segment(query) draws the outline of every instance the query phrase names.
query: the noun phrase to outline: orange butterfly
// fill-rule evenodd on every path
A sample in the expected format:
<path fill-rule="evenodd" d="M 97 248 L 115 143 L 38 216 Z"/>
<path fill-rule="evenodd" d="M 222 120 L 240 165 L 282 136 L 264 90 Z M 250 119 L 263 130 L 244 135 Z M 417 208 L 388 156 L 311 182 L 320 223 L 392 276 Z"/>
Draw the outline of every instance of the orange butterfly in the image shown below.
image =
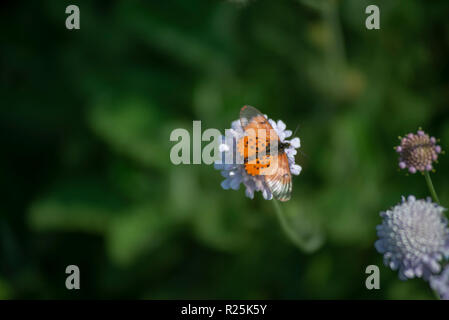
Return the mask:
<path fill-rule="evenodd" d="M 285 149 L 289 147 L 291 143 L 285 142 L 281 142 L 276 132 L 261 112 L 252 106 L 244 106 L 240 112 L 240 120 L 242 127 L 246 135 L 237 141 L 237 149 L 239 154 L 243 159 L 245 170 L 249 175 L 256 176 L 263 176 L 266 183 L 274 197 L 281 201 L 287 201 L 290 199 L 292 190 L 292 182 L 289 164 Z"/>

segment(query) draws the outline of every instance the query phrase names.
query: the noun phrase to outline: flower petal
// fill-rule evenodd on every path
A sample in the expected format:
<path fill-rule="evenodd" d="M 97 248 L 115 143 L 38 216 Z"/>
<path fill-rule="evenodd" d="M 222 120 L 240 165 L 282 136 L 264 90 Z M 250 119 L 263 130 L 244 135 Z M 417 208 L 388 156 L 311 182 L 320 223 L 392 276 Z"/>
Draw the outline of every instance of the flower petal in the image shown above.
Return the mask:
<path fill-rule="evenodd" d="M 278 120 L 277 125 L 277 127 L 278 131 L 282 132 L 286 129 L 286 125 L 282 120 Z"/>
<path fill-rule="evenodd" d="M 300 148 L 300 139 L 296 137 L 297 138 L 292 139 L 290 142 L 291 145 L 295 148 Z"/>

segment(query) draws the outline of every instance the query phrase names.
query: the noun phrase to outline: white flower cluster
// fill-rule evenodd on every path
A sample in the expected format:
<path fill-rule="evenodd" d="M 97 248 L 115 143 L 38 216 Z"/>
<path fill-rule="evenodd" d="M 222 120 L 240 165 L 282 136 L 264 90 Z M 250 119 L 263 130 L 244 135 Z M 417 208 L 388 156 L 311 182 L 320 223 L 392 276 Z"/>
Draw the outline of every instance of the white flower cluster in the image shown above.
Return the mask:
<path fill-rule="evenodd" d="M 226 132 L 231 133 L 223 137 L 223 142 L 218 149 L 222 152 L 222 159 L 218 161 L 214 164 L 215 169 L 220 170 L 222 175 L 226 179 L 220 184 L 225 190 L 229 189 L 238 190 L 242 182 L 246 189 L 246 196 L 253 199 L 255 191 L 260 191 L 266 200 L 272 200 L 272 195 L 270 190 L 265 182 L 264 176 L 253 176 L 248 174 L 245 170 L 244 165 L 235 160 L 233 163 L 226 163 L 225 159 L 229 159 L 225 153 L 236 154 L 236 142 L 245 135 L 240 120 L 232 121 L 231 129 Z M 286 140 L 292 135 L 292 131 L 286 129 L 285 123 L 280 120 L 276 122 L 269 118 L 265 115 L 271 125 L 278 135 L 281 142 L 288 142 L 289 146 L 284 150 L 288 158 L 290 170 L 293 175 L 299 175 L 302 167 L 295 163 L 295 155 L 298 153 L 296 149 L 300 147 L 300 139 L 296 137 L 290 140 Z"/>
<path fill-rule="evenodd" d="M 383 219 L 382 224 L 377 226 L 377 233 L 379 237 L 375 244 L 376 249 L 384 256 L 384 263 L 391 268 L 399 271 L 399 279 L 404 280 L 416 277 L 422 277 L 427 280 L 432 275 L 441 271 L 440 261 L 444 258 L 449 258 L 449 230 L 447 226 L 447 221 L 443 214 L 444 208 L 427 200 L 416 200 L 414 196 L 409 196 L 407 200 L 403 198 L 402 202 L 391 209 L 381 213 Z"/>

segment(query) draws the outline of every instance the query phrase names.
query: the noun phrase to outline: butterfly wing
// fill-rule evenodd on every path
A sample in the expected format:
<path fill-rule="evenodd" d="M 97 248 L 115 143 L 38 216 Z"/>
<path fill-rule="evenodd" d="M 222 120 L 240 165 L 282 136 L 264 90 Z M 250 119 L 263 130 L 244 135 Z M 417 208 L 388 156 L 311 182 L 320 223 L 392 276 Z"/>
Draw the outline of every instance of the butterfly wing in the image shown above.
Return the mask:
<path fill-rule="evenodd" d="M 273 156 L 269 155 L 264 155 L 264 156 L 252 158 L 248 159 L 245 164 L 245 169 L 247 173 L 253 176 L 269 174 L 271 174 L 270 168 L 273 164 Z"/>
<path fill-rule="evenodd" d="M 269 149 L 271 145 L 276 145 L 269 139 L 265 130 L 259 131 L 250 130 L 246 131 L 244 136 L 237 141 L 237 149 L 241 157 L 245 159 L 249 159 L 260 158 L 267 153 L 267 149 Z"/>
<path fill-rule="evenodd" d="M 290 169 L 287 156 L 285 153 L 277 154 L 276 162 L 277 160 L 275 173 L 269 175 L 265 175 L 265 181 L 273 195 L 273 197 L 281 201 L 287 201 L 290 199 L 292 190 L 292 181 L 291 176 Z"/>
<path fill-rule="evenodd" d="M 252 129 L 256 130 L 259 129 L 263 129 L 267 130 L 267 137 L 269 132 L 273 129 L 265 117 L 260 111 L 255 108 L 251 106 L 245 105 L 240 112 L 240 120 L 242 127 L 245 131 Z M 276 139 L 277 137 L 271 137 L 271 139 Z"/>
<path fill-rule="evenodd" d="M 240 139 L 237 148 L 246 161 L 245 168 L 249 175 L 264 175 L 266 183 L 275 198 L 281 201 L 287 201 L 290 199 L 292 190 L 292 180 L 287 155 L 283 152 L 274 154 L 274 155 L 266 153 L 267 148 L 273 150 L 273 147 L 277 147 L 279 139 L 275 131 L 262 113 L 252 106 L 244 106 L 240 112 L 240 120 L 242 127 L 245 131 L 246 137 Z M 262 152 L 262 155 L 258 154 Z"/>
<path fill-rule="evenodd" d="M 237 149 L 241 156 L 247 159 L 257 157 L 257 154 L 266 154 L 266 149 L 272 144 L 274 145 L 273 141 L 278 141 L 279 139 L 275 131 L 262 113 L 252 106 L 244 106 L 240 112 L 240 121 L 245 133 L 245 137 L 241 138 L 237 143 Z"/>

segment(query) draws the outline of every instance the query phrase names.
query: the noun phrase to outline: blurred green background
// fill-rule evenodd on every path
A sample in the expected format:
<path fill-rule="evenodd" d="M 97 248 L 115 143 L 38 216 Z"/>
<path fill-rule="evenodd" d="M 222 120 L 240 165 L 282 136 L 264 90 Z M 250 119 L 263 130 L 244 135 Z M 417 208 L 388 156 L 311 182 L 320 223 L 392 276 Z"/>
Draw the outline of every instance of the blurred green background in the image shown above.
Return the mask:
<path fill-rule="evenodd" d="M 396 273 L 382 265 L 382 257 L 373 249 L 380 212 L 399 202 L 402 195 L 428 196 L 424 178 L 419 174 L 409 176 L 397 170 L 397 156 L 393 149 L 399 137 L 420 127 L 440 139 L 444 150 L 449 150 L 449 1 L 349 0 L 269 0 L 233 1 L 205 0 L 185 1 L 49 1 L 3 2 L 0 6 L 1 49 L 0 168 L 0 299 L 35 298 L 42 299 L 117 298 L 160 299 L 184 298 L 319 299 L 424 299 L 434 297 L 427 284 L 420 280 L 401 282 Z M 305 242 L 302 250 L 294 246 L 282 231 L 272 203 L 258 193 L 253 201 L 245 197 L 243 189 L 228 192 L 220 188 L 221 174 L 208 165 L 173 165 L 170 161 L 170 132 L 176 128 L 192 129 L 192 120 L 202 120 L 202 128 L 228 129 L 244 104 L 252 104 L 274 119 L 281 119 L 293 130 L 298 124 L 303 154 L 296 156 L 304 171 L 294 181 L 292 200 L 281 206 L 298 236 Z M 443 155 L 432 178 L 443 205 L 449 206 L 448 157 Z M 65 268 L 74 263 L 81 269 L 81 291 L 70 291 L 65 289 Z M 71 3 L 81 7 L 81 30 L 65 29 L 65 7 Z M 365 29 L 365 7 L 376 3 L 381 9 L 381 30 Z M 374 263 L 381 269 L 381 290 L 365 289 L 365 268 Z"/>

